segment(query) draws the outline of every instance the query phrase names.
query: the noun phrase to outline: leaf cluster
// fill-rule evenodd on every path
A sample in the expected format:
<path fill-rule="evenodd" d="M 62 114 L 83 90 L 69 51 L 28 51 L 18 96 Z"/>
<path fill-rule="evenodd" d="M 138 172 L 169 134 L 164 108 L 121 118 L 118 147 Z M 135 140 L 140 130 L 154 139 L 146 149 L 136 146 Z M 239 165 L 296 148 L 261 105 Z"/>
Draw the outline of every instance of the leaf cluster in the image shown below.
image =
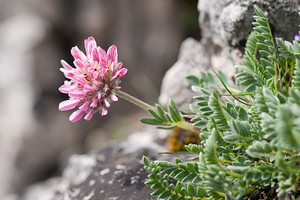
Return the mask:
<path fill-rule="evenodd" d="M 154 190 L 153 195 L 163 199 L 245 199 L 257 189 L 266 189 L 275 187 L 278 197 L 287 193 L 296 194 L 300 184 L 300 45 L 299 41 L 288 42 L 273 38 L 267 18 L 259 8 L 255 6 L 254 29 L 248 39 L 245 50 L 243 65 L 237 67 L 237 85 L 230 84 L 222 74 L 201 73 L 201 78 L 193 75 L 186 77 L 193 90 L 199 94 L 195 97 L 196 103 L 190 105 L 190 111 L 193 115 L 192 125 L 199 130 L 199 135 L 202 141 L 201 145 L 187 145 L 185 150 L 198 156 L 196 160 L 184 162 L 178 159 L 173 162 L 159 161 L 151 162 L 144 156 L 143 161 L 146 169 L 150 171 L 149 179 L 146 183 Z M 178 126 L 184 119 L 172 101 L 168 107 L 168 113 L 162 111 L 161 107 L 157 105 L 157 111 L 149 111 L 153 118 L 141 121 L 150 124 L 157 125 Z M 172 180 L 176 180 L 176 185 L 171 184 Z"/>

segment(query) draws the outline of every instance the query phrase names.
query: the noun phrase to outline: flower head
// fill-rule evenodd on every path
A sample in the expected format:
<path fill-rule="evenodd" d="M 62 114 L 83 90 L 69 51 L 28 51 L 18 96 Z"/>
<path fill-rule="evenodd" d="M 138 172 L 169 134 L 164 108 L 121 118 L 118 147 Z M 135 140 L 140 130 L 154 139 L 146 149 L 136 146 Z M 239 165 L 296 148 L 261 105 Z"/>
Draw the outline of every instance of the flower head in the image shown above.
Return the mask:
<path fill-rule="evenodd" d="M 64 83 L 59 89 L 60 92 L 65 93 L 69 95 L 69 100 L 62 101 L 59 105 L 59 110 L 64 111 L 73 109 L 78 106 L 78 109 L 71 114 L 69 118 L 71 122 L 77 121 L 84 116 L 84 120 L 90 120 L 95 112 L 99 111 L 102 116 L 108 114 L 107 108 L 110 107 L 110 102 L 119 100 L 113 91 L 121 89 L 119 85 L 121 76 L 122 78 L 127 72 L 127 68 L 122 68 L 123 63 L 118 61 L 117 47 L 113 45 L 108 48 L 107 52 L 97 45 L 95 39 L 92 37 L 88 37 L 84 42 L 86 53 L 85 54 L 76 46 L 71 49 L 71 53 L 74 58 L 75 69 L 62 59 L 61 61 L 63 68 L 59 68 L 69 80 L 64 82 Z"/>
<path fill-rule="evenodd" d="M 295 42 L 296 41 L 300 40 L 300 35 L 295 35 L 294 38 Z"/>

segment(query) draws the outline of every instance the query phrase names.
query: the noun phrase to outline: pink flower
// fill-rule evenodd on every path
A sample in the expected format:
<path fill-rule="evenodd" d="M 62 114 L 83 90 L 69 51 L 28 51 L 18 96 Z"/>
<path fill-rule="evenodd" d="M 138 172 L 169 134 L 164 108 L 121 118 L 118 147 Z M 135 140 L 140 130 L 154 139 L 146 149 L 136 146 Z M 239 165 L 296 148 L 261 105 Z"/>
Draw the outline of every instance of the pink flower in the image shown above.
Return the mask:
<path fill-rule="evenodd" d="M 114 93 L 115 90 L 121 89 L 120 85 L 120 78 L 124 76 L 127 72 L 127 68 L 122 68 L 122 62 L 118 62 L 117 46 L 112 45 L 107 51 L 107 52 L 97 45 L 95 40 L 92 36 L 84 41 L 86 53 L 85 55 L 77 46 L 71 49 L 71 53 L 74 58 L 75 69 L 62 59 L 61 61 L 63 68 L 59 68 L 69 80 L 64 82 L 64 83 L 59 89 L 60 92 L 65 93 L 69 95 L 69 100 L 62 101 L 59 105 L 59 110 L 64 111 L 73 109 L 77 107 L 79 108 L 71 114 L 69 118 L 70 122 L 75 122 L 79 120 L 84 116 L 84 120 L 90 120 L 95 112 L 99 111 L 102 116 L 108 114 L 107 108 L 110 107 L 110 102 L 119 100 Z"/>

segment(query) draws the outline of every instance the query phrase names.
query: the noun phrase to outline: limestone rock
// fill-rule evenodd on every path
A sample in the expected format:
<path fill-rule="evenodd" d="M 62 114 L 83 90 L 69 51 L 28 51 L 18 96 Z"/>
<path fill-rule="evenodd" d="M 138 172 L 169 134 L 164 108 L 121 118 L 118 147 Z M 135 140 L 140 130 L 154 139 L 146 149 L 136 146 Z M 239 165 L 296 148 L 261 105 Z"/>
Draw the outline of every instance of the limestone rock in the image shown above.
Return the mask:
<path fill-rule="evenodd" d="M 157 138 L 157 134 L 152 131 L 152 137 L 149 137 L 149 132 L 144 132 L 136 133 L 127 140 L 121 143 L 113 143 L 102 149 L 88 154 L 78 155 L 71 156 L 68 164 L 64 171 L 62 176 L 50 179 L 42 183 L 36 184 L 28 188 L 26 192 L 19 200 L 100 200 L 136 200 L 138 199 L 153 200 L 158 198 L 150 197 L 151 189 L 144 184 L 148 174 L 143 168 L 141 161 L 143 154 L 157 159 L 158 152 L 164 149 L 156 143 Z M 131 151 L 132 145 L 136 145 L 134 152 Z"/>
<path fill-rule="evenodd" d="M 194 74 L 200 74 L 200 68 L 204 71 L 208 70 L 209 63 L 208 56 L 204 48 L 199 42 L 191 38 L 187 38 L 182 44 L 180 49 L 179 56 L 177 61 L 166 73 L 163 80 L 161 88 L 161 94 L 159 98 L 159 102 L 163 105 L 166 106 L 170 98 L 172 98 L 179 108 L 186 109 L 189 102 L 191 102 L 191 97 L 193 94 L 190 89 L 190 87 L 185 79 L 186 76 Z"/>
<path fill-rule="evenodd" d="M 245 44 L 248 37 L 252 29 L 252 24 L 254 12 L 254 5 L 259 6 L 265 13 L 269 20 L 270 26 L 274 35 L 278 37 L 282 37 L 286 39 L 292 40 L 295 34 L 298 34 L 299 28 L 297 24 L 300 20 L 298 12 L 300 9 L 300 1 L 288 1 L 284 0 L 274 1 L 261 1 L 257 0 L 253 1 L 247 0 L 225 0 L 221 1 L 215 0 L 208 1 L 204 0 L 198 0 L 199 20 L 199 24 L 201 32 L 201 40 L 199 41 L 188 39 L 182 43 L 179 54 L 178 61 L 168 70 L 163 79 L 159 101 L 162 105 L 167 106 L 168 99 L 172 98 L 181 110 L 185 110 L 195 94 L 191 93 L 184 78 L 188 75 L 199 75 L 199 72 L 205 72 L 212 68 L 216 71 L 221 71 L 226 75 L 229 80 L 234 78 L 234 65 L 242 64 L 242 57 Z"/>
<path fill-rule="evenodd" d="M 254 11 L 253 6 L 256 5 L 260 7 L 264 12 L 269 20 L 272 31 L 275 36 L 285 38 L 291 40 L 295 34 L 299 32 L 298 26 L 294 24 L 300 19 L 298 12 L 300 8 L 300 1 L 288 1 L 284 0 L 272 1 L 264 1 L 256 0 L 252 1 L 248 0 L 229 0 L 221 1 L 213 0 L 211 1 L 199 0 L 198 4 L 199 16 L 199 24 L 201 28 L 202 40 L 212 40 L 213 43 L 222 47 L 229 46 L 240 49 L 244 47 L 247 38 L 252 29 L 252 24 Z"/>

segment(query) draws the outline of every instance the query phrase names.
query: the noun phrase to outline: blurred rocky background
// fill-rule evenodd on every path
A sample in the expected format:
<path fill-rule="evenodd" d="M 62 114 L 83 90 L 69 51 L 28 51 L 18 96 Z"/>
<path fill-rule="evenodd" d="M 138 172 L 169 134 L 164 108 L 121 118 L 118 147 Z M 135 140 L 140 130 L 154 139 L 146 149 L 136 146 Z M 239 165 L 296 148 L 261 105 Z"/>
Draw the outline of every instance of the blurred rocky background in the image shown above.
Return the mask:
<path fill-rule="evenodd" d="M 82 121 L 72 124 L 68 120 L 69 112 L 59 112 L 56 105 L 67 96 L 58 93 L 57 88 L 63 83 L 64 77 L 59 71 L 59 60 L 64 59 L 71 64 L 70 48 L 77 45 L 83 50 L 83 40 L 90 35 L 94 36 L 99 44 L 105 49 L 112 44 L 118 45 L 119 59 L 130 70 L 122 84 L 124 90 L 147 101 L 152 104 L 158 100 L 164 106 L 171 97 L 182 110 L 186 109 L 193 96 L 184 80 L 185 75 L 196 74 L 213 67 L 217 70 L 221 70 L 231 79 L 234 75 L 233 65 L 241 63 L 243 50 L 247 37 L 250 32 L 253 13 L 253 4 L 258 5 L 265 13 L 269 19 L 271 28 L 275 36 L 291 40 L 298 31 L 300 3 L 298 0 L 209 0 L 184 0 L 109 0 L 0 0 L 0 92 L 0 200 L 5 194 L 5 200 L 50 200 L 83 199 L 87 200 L 112 199 L 149 199 L 150 190 L 142 184 L 146 177 L 140 161 L 142 155 L 148 155 L 153 158 L 162 158 L 156 153 L 165 151 L 163 141 L 166 133 L 152 128 L 145 128 L 137 119 L 145 114 L 126 102 L 121 101 L 114 103 L 106 118 L 95 117 L 91 122 Z M 92 153 L 82 154 L 92 149 Z M 122 193 L 116 194 L 116 188 Z M 164 73 L 169 68 L 163 79 Z"/>
<path fill-rule="evenodd" d="M 68 121 L 68 117 L 71 112 L 59 112 L 57 108 L 59 102 L 68 97 L 59 93 L 57 89 L 64 82 L 64 75 L 59 71 L 61 58 L 72 64 L 73 60 L 70 53 L 70 48 L 76 45 L 83 49 L 83 40 L 89 36 L 94 36 L 101 47 L 106 49 L 113 44 L 117 45 L 119 53 L 119 59 L 129 71 L 122 84 L 124 90 L 147 101 L 152 104 L 157 101 L 163 74 L 176 60 L 181 41 L 188 36 L 199 38 L 200 33 L 197 24 L 197 0 L 184 1 L 166 0 L 115 0 L 111 1 L 99 0 L 0 0 L 0 122 L 0 200 L 6 194 L 10 193 L 21 194 L 28 185 L 55 175 L 59 175 L 66 163 L 69 156 L 75 153 L 83 153 L 91 149 L 103 146 L 111 140 L 121 140 L 134 131 L 144 127 L 139 123 L 138 118 L 146 114 L 128 103 L 121 100 L 112 106 L 107 117 L 96 117 L 90 122 L 81 121 L 73 124 Z"/>

